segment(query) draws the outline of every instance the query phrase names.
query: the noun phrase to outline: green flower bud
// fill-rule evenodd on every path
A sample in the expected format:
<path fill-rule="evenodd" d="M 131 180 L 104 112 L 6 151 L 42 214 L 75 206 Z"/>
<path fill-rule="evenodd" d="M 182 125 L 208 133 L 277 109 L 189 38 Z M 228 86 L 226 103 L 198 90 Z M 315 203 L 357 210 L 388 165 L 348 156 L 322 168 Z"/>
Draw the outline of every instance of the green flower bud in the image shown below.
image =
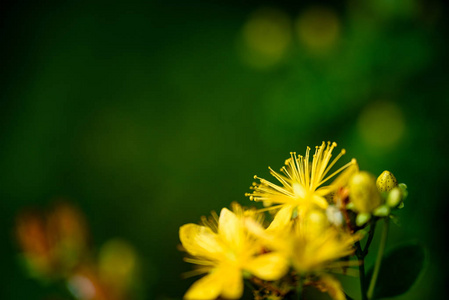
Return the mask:
<path fill-rule="evenodd" d="M 407 198 L 408 194 L 407 188 L 406 184 L 402 183 L 401 182 L 398 186 L 398 188 L 400 188 L 402 196 L 402 200 L 405 200 Z"/>
<path fill-rule="evenodd" d="M 388 206 L 394 208 L 392 207 L 397 207 L 402 201 L 402 192 L 400 188 L 398 187 L 394 187 L 389 193 L 386 201 Z"/>
<path fill-rule="evenodd" d="M 384 217 L 389 215 L 390 213 L 390 207 L 386 205 L 382 205 L 378 207 L 373 211 L 373 215 L 380 217 Z"/>
<path fill-rule="evenodd" d="M 382 173 L 377 179 L 376 183 L 377 187 L 380 192 L 388 192 L 390 191 L 398 185 L 397 180 L 393 174 L 389 171 L 386 170 L 382 172 Z"/>
<path fill-rule="evenodd" d="M 377 207 L 382 204 L 382 199 L 380 194 L 377 188 L 375 183 L 375 179 L 372 175 L 367 172 L 362 171 L 355 174 L 351 177 L 348 184 L 350 201 L 353 203 L 355 211 L 363 213 L 370 213 Z"/>
<path fill-rule="evenodd" d="M 361 213 L 357 215 L 356 220 L 356 225 L 358 226 L 362 226 L 368 222 L 371 218 L 371 215 L 368 213 Z"/>

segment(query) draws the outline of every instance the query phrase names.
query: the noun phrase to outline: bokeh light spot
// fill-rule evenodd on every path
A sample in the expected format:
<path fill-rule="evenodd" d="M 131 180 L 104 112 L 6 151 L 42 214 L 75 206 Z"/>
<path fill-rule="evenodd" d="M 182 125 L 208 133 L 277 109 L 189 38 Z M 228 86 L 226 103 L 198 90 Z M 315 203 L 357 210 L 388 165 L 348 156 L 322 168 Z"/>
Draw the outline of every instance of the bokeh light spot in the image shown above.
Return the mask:
<path fill-rule="evenodd" d="M 77 299 L 85 299 L 87 300 L 94 299 L 96 295 L 96 291 L 94 283 L 87 277 L 85 276 L 79 275 L 75 275 L 69 280 L 68 285 L 69 290 L 74 294 Z"/>
<path fill-rule="evenodd" d="M 128 243 L 119 239 L 114 239 L 109 241 L 101 247 L 99 255 L 99 272 L 102 279 L 116 288 L 125 289 L 131 282 L 129 281 L 135 280 L 138 262 L 137 254 L 132 246 Z"/>
<path fill-rule="evenodd" d="M 358 122 L 358 131 L 364 141 L 370 146 L 387 149 L 395 147 L 400 141 L 404 134 L 406 127 L 406 123 L 402 111 L 399 106 L 392 102 L 380 101 L 379 102 L 375 102 L 367 106 L 360 114 Z"/>
<path fill-rule="evenodd" d="M 284 58 L 292 39 L 292 28 L 291 21 L 288 15 L 280 10 L 272 8 L 261 8 L 252 13 L 242 28 L 240 54 L 244 62 L 250 66 L 257 68 L 265 68 L 273 66 L 280 62 Z"/>
<path fill-rule="evenodd" d="M 339 18 L 334 11 L 326 7 L 316 6 L 307 9 L 300 15 L 296 21 L 295 27 L 299 40 L 306 48 L 312 52 L 318 52 L 316 53 L 326 52 L 334 46 L 340 37 L 341 27 Z"/>

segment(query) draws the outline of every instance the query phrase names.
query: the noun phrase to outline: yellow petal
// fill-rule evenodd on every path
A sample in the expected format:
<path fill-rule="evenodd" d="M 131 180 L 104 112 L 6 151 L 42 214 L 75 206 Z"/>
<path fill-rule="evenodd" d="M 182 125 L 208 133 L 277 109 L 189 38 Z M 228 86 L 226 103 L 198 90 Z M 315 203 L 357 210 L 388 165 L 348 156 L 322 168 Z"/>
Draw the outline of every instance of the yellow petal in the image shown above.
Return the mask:
<path fill-rule="evenodd" d="M 194 224 L 187 224 L 180 227 L 179 234 L 180 239 L 183 246 L 189 253 L 195 256 L 203 256 L 207 258 L 215 258 L 217 254 L 223 253 L 223 249 L 217 235 L 211 229 L 207 227 Z"/>
<path fill-rule="evenodd" d="M 313 195 L 313 203 L 317 205 L 319 207 L 323 209 L 326 209 L 329 205 L 325 198 L 322 197 L 317 195 Z"/>
<path fill-rule="evenodd" d="M 240 269 L 230 266 L 225 265 L 215 269 L 209 274 L 194 283 L 187 292 L 184 297 L 184 299 L 190 299 L 201 300 L 205 299 L 210 300 L 215 299 L 221 296 L 227 299 L 240 299 L 243 293 L 243 281 L 241 271 Z"/>
<path fill-rule="evenodd" d="M 276 236 L 271 232 L 267 232 L 265 228 L 259 223 L 252 219 L 246 218 L 244 223 L 247 231 L 253 236 L 256 237 L 258 242 L 260 242 L 260 246 L 262 245 L 269 248 L 273 248 L 273 243 L 275 242 Z"/>
<path fill-rule="evenodd" d="M 338 280 L 331 276 L 326 275 L 322 275 L 316 285 L 318 289 L 319 289 L 323 292 L 327 292 L 332 299 L 337 300 L 346 300 L 346 297 L 343 291 L 341 284 Z"/>
<path fill-rule="evenodd" d="M 286 230 L 287 228 L 291 223 L 292 211 L 293 213 L 294 206 L 290 205 L 286 205 L 278 211 L 273 220 L 267 229 L 268 232 L 274 232 L 280 230 Z"/>
<path fill-rule="evenodd" d="M 318 239 L 322 234 L 326 232 L 330 225 L 326 215 L 321 209 L 315 209 L 310 211 L 305 215 L 303 220 L 296 225 L 304 227 L 302 228 L 297 228 L 297 230 L 301 230 L 305 235 L 309 239 L 313 241 Z"/>
<path fill-rule="evenodd" d="M 225 208 L 224 207 L 221 211 L 219 219 L 218 230 L 219 234 L 223 240 L 227 242 L 230 247 L 235 250 L 239 250 L 242 249 L 244 242 L 244 233 L 243 220 L 238 217 L 231 211 Z"/>
<path fill-rule="evenodd" d="M 232 268 L 233 267 L 225 269 L 222 273 L 222 276 L 224 280 L 223 291 L 222 289 L 221 295 L 226 299 L 241 299 L 243 292 L 243 280 L 242 275 L 240 269 Z"/>
<path fill-rule="evenodd" d="M 336 191 L 340 188 L 347 185 L 349 180 L 352 176 L 353 175 L 358 172 L 359 168 L 356 162 L 345 169 L 342 173 L 338 175 L 334 181 L 330 185 L 321 187 L 316 191 L 316 194 L 320 196 L 324 196 Z"/>
<path fill-rule="evenodd" d="M 255 258 L 250 261 L 245 265 L 245 269 L 254 275 L 264 280 L 277 280 L 284 276 L 288 269 L 288 262 L 287 258 L 283 255 L 277 252 L 272 252 L 270 253 L 261 255 Z"/>
<path fill-rule="evenodd" d="M 186 293 L 184 296 L 184 299 L 207 300 L 216 299 L 220 294 L 223 288 L 223 276 L 221 276 L 220 272 L 213 272 L 205 276 L 194 283 Z"/>

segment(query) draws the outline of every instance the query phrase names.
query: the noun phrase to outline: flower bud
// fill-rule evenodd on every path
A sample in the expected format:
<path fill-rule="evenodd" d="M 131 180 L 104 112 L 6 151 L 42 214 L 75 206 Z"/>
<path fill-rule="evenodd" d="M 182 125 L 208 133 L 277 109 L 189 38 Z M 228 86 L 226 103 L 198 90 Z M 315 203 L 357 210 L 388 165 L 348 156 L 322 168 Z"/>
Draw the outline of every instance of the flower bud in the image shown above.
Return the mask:
<path fill-rule="evenodd" d="M 382 205 L 378 207 L 373 211 L 373 215 L 380 217 L 385 217 L 389 215 L 390 213 L 390 207 L 387 205 Z"/>
<path fill-rule="evenodd" d="M 355 211 L 363 213 L 370 213 L 376 208 L 381 205 L 382 199 L 378 191 L 375 183 L 375 179 L 372 175 L 367 172 L 362 171 L 357 173 L 353 175 L 349 181 L 349 193 L 350 201 L 353 203 Z"/>
<path fill-rule="evenodd" d="M 356 220 L 356 225 L 358 226 L 362 226 L 368 222 L 371 218 L 371 215 L 368 213 L 361 213 L 357 215 Z"/>
<path fill-rule="evenodd" d="M 402 200 L 402 193 L 400 188 L 398 187 L 394 187 L 389 193 L 387 197 L 387 205 L 393 208 L 398 206 Z"/>
<path fill-rule="evenodd" d="M 405 200 L 407 198 L 408 194 L 407 188 L 406 184 L 402 183 L 400 183 L 399 185 L 398 183 L 398 188 L 400 188 L 402 197 L 402 200 Z"/>
<path fill-rule="evenodd" d="M 393 174 L 389 171 L 385 170 L 381 174 L 377 179 L 376 183 L 377 187 L 380 192 L 388 192 L 390 191 L 398 185 L 397 180 Z"/>

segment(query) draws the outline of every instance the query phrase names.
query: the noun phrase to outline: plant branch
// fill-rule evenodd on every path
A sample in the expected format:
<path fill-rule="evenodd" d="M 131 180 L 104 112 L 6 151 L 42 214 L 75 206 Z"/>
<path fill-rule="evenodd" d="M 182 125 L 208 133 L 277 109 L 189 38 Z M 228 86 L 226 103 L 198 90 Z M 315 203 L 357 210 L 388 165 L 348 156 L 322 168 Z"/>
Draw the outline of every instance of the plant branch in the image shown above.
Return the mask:
<path fill-rule="evenodd" d="M 301 300 L 303 297 L 303 280 L 301 280 L 301 278 L 298 280 L 298 284 L 296 288 L 297 296 L 298 298 L 296 299 Z"/>
<path fill-rule="evenodd" d="M 360 288 L 361 290 L 362 300 L 368 300 L 366 291 L 367 291 L 365 275 L 364 252 L 363 254 L 362 248 L 360 242 L 356 242 L 356 255 L 360 262 L 359 267 Z"/>
<path fill-rule="evenodd" d="M 378 275 L 380 270 L 381 264 L 382 259 L 385 248 L 387 238 L 388 234 L 389 225 L 389 221 L 388 217 L 387 217 L 384 224 L 381 237 L 379 248 L 377 255 L 376 261 L 367 294 L 368 299 L 372 299 Z"/>
<path fill-rule="evenodd" d="M 368 249 L 371 244 L 372 240 L 373 240 L 375 231 L 376 223 L 377 223 L 376 220 L 372 219 L 370 226 L 370 228 L 368 238 L 364 248 L 362 252 L 365 258 L 368 253 Z"/>

